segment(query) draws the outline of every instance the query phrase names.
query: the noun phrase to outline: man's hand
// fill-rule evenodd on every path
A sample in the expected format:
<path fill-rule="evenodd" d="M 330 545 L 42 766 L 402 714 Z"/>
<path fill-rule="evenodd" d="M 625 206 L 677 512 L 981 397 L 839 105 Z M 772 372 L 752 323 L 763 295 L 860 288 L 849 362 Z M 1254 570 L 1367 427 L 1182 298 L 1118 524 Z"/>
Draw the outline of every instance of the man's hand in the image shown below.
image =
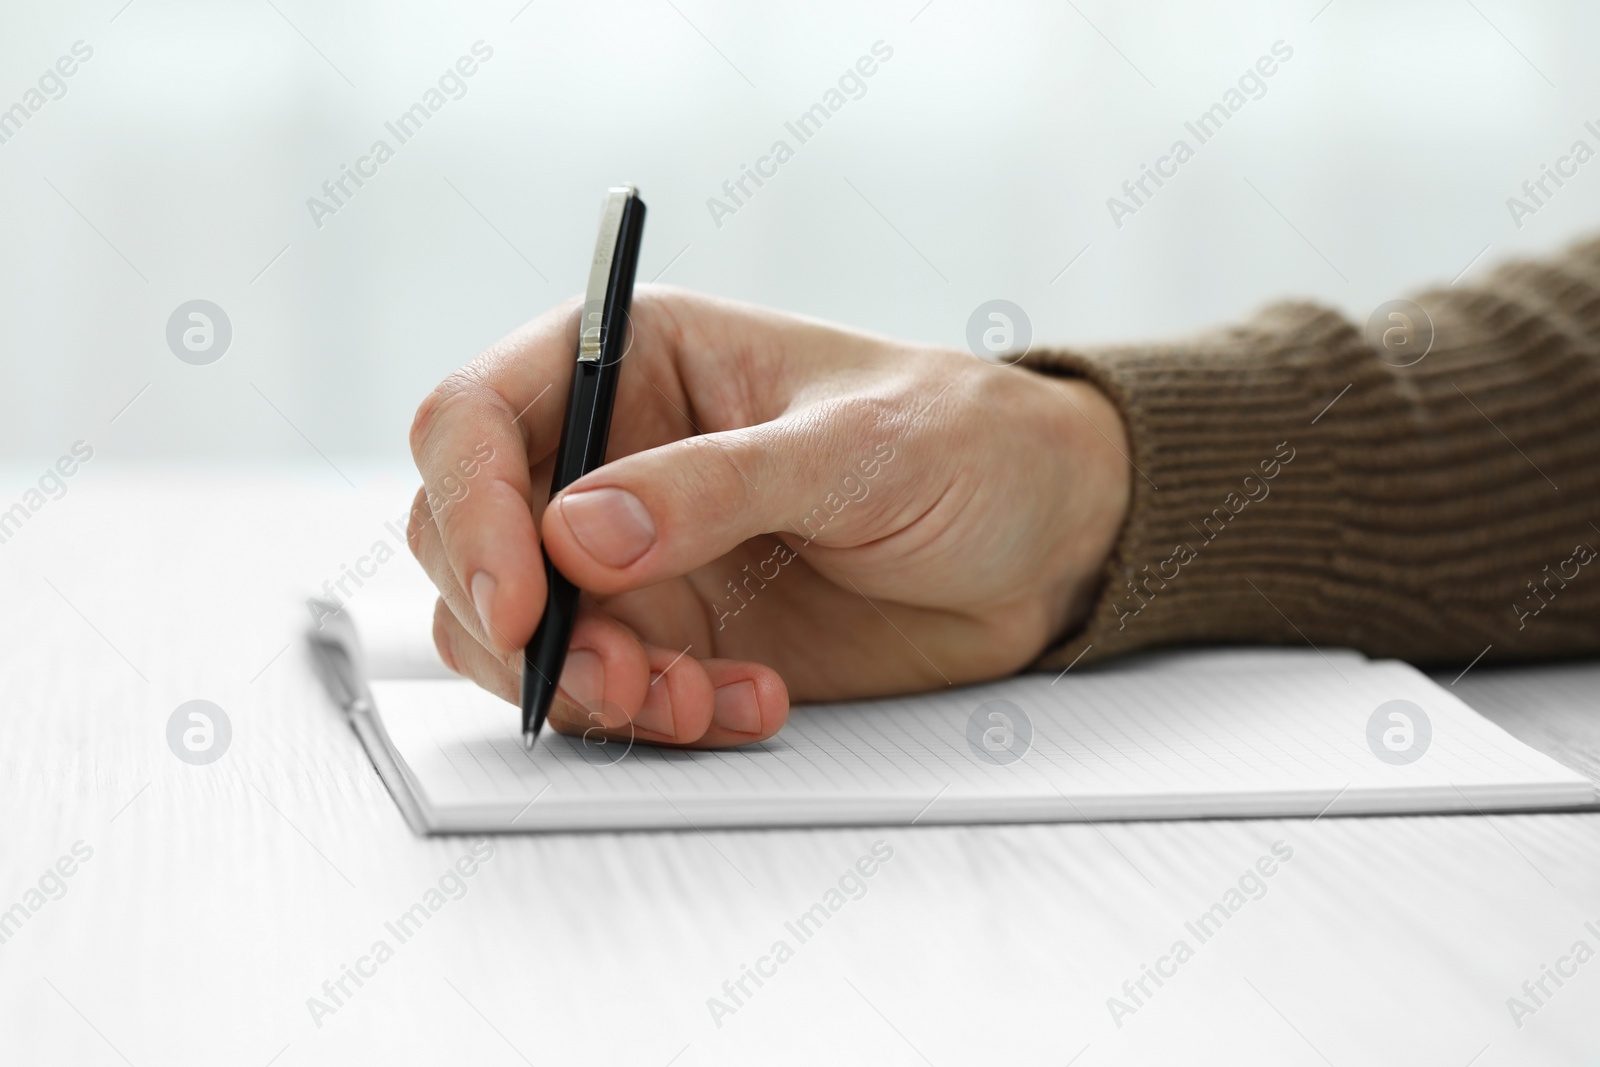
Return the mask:
<path fill-rule="evenodd" d="M 523 647 L 541 618 L 546 596 L 542 551 L 585 592 L 551 723 L 575 734 L 596 728 L 651 743 L 714 747 L 757 741 L 780 729 L 792 700 L 834 700 L 938 688 L 1011 674 L 1084 620 L 1130 496 L 1125 429 L 1110 399 L 1089 385 L 675 290 L 646 286 L 634 297 L 631 344 L 622 368 L 606 466 L 547 499 L 575 350 L 578 301 L 567 302 L 517 331 L 441 384 L 420 406 L 411 433 L 412 450 L 424 479 L 408 534 L 413 551 L 441 591 L 433 631 L 446 664 L 511 702 L 518 698 Z M 466 494 L 430 516 L 425 493 L 460 478 L 462 460 L 485 457 Z"/>

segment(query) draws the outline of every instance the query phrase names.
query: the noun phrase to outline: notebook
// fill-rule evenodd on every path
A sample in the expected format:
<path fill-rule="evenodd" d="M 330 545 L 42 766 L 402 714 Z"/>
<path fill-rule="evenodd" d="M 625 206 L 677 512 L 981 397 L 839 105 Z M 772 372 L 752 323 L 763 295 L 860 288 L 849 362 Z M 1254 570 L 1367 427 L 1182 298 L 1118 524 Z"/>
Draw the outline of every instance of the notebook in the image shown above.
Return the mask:
<path fill-rule="evenodd" d="M 426 622 L 376 625 L 364 650 L 348 610 L 310 634 L 322 672 L 407 820 L 418 834 L 888 825 L 1505 811 L 1595 806 L 1597 788 L 1588 778 L 1521 743 L 1408 664 L 1331 650 L 1217 650 L 1149 656 L 1061 675 L 1030 674 L 978 686 L 886 699 L 795 707 L 778 737 L 737 749 L 701 752 L 580 739 L 546 731 L 532 751 L 522 747 L 517 708 L 443 671 L 427 642 Z"/>

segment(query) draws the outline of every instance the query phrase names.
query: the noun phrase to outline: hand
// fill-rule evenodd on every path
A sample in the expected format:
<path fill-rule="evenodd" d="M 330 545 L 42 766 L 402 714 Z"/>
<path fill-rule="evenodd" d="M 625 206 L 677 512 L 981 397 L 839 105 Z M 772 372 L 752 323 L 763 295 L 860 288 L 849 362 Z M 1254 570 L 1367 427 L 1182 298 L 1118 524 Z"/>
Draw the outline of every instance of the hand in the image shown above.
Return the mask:
<path fill-rule="evenodd" d="M 515 332 L 436 388 L 418 410 L 410 440 L 423 481 L 408 534 L 413 551 L 441 591 L 433 634 L 444 663 L 511 702 L 518 699 L 523 648 L 540 620 L 547 593 L 540 547 L 585 594 L 550 722 L 568 734 L 594 729 L 655 744 L 730 746 L 769 737 L 783 725 L 790 701 L 836 700 L 938 688 L 1006 675 L 1024 667 L 1086 616 L 1128 503 L 1126 430 L 1111 400 L 1085 382 L 986 364 L 966 354 L 900 342 L 691 293 L 648 285 L 636 294 L 605 466 L 547 500 L 575 350 L 578 301 L 569 301 Z M 466 493 L 431 514 L 425 499 L 448 500 L 469 470 Z"/>

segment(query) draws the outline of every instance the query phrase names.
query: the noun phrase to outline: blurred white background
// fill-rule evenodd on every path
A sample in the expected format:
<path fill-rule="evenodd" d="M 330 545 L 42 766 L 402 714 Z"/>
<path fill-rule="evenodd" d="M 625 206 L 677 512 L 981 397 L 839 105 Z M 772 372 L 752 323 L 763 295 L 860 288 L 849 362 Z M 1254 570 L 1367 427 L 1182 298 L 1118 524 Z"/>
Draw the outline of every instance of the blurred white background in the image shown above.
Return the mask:
<path fill-rule="evenodd" d="M 1576 992 L 1514 1033 L 1499 1001 L 1578 930 L 1568 901 L 1597 899 L 1592 826 L 1539 815 L 1508 831 L 1473 820 L 1336 820 L 1281 830 L 1303 853 L 1287 883 L 1124 1040 L 1100 1000 L 1280 832 L 1271 822 L 917 832 L 870 905 L 720 1037 L 699 1003 L 862 851 L 858 832 L 594 839 L 560 834 L 505 841 L 492 873 L 327 1031 L 308 1019 L 305 998 L 461 851 L 456 841 L 413 842 L 312 673 L 300 634 L 312 620 L 303 602 L 381 546 L 397 560 L 349 597 L 374 613 L 385 584 L 423 593 L 428 583 L 403 549 L 412 411 L 442 376 L 583 285 L 603 189 L 633 180 L 650 206 L 640 276 L 958 348 L 978 304 L 1004 298 L 1027 310 L 1037 344 L 1151 340 L 1234 319 L 1281 295 L 1317 298 L 1363 321 L 1379 303 L 1600 231 L 1600 158 L 1589 162 L 1519 229 L 1505 202 L 1583 138 L 1600 150 L 1600 7 L 1591 0 L 1308 0 L 1190 4 L 1155 0 L 815 0 L 802 4 L 721 0 L 322 0 L 0 0 L 0 597 L 1 811 L 9 812 L 0 897 L 5 908 L 80 835 L 96 848 L 94 864 L 4 952 L 0 1062 L 185 1063 L 521 1062 L 594 1060 L 618 1046 L 635 1062 L 811 1062 L 933 1054 L 942 1062 L 1064 1063 L 1161 1062 L 1308 1062 L 1368 1063 L 1577 1063 L 1593 1045 L 1594 1012 Z M 1118 228 L 1105 204 L 1280 41 L 1294 54 L 1165 187 Z M 175 761 L 165 731 L 174 707 L 200 697 L 227 709 L 235 747 L 209 768 Z M 193 366 L 168 348 L 168 318 L 192 299 L 220 305 L 233 331 L 222 358 Z M 805 145 L 785 129 L 880 40 L 894 55 Z M 481 40 L 493 54 L 405 145 L 385 130 Z M 319 229 L 306 202 L 382 137 L 396 153 Z M 782 137 L 796 154 L 719 228 L 706 203 Z M 94 458 L 66 484 L 45 472 L 80 441 Z M 581 901 L 551 921 L 529 901 Z M 595 1029 L 596 1004 L 627 1025 Z M 1499 682 L 1526 704 L 1531 681 Z"/>
<path fill-rule="evenodd" d="M 1293 3 L 997 2 L 742 4 L 696 0 L 316 4 L 301 0 L 12 3 L 0 31 L 0 109 L 27 103 L 41 76 L 81 40 L 93 55 L 0 146 L 1 452 L 19 491 L 77 439 L 92 441 L 98 464 L 175 459 L 366 464 L 405 460 L 408 419 L 430 386 L 503 334 L 581 287 L 602 189 L 623 179 L 638 183 L 650 208 L 640 280 L 662 281 L 960 347 L 971 311 L 999 296 L 1027 309 L 1038 344 L 1157 338 L 1237 317 L 1277 295 L 1315 297 L 1363 319 L 1374 305 L 1425 284 L 1466 280 L 1507 255 L 1548 251 L 1600 226 L 1600 160 L 1588 164 L 1518 229 L 1507 198 L 1600 126 L 1600 9 L 1588 2 L 1301 0 Z M 1176 139 L 1278 40 L 1294 55 L 1147 205 L 1116 227 L 1105 202 Z M 191 298 L 215 301 L 232 321 L 232 345 L 218 362 L 198 367 L 175 359 L 164 337 L 172 310 Z M 807 144 L 784 129 L 880 40 L 894 55 Z M 481 40 L 494 54 L 406 145 L 384 129 Z M 396 155 L 319 229 L 306 202 L 382 137 Z M 719 228 L 706 202 L 781 137 L 796 155 Z"/>

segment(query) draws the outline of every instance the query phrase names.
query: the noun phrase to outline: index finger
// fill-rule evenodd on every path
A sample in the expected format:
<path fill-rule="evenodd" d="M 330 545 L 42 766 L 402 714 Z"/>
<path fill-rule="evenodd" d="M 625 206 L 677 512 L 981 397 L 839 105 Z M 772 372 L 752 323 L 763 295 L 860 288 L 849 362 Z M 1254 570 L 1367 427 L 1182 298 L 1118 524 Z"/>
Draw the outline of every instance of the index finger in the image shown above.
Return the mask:
<path fill-rule="evenodd" d="M 532 510 L 534 494 L 529 467 L 544 457 L 530 454 L 529 446 L 548 451 L 559 428 L 561 407 L 571 373 L 575 332 L 574 303 L 568 302 L 512 334 L 440 384 L 420 405 L 411 429 L 411 445 L 449 567 L 470 598 L 480 618 L 462 622 L 482 634 L 487 645 L 503 654 L 529 640 L 545 604 L 546 588 L 543 560 Z M 536 435 L 526 430 L 529 424 L 541 427 Z"/>

